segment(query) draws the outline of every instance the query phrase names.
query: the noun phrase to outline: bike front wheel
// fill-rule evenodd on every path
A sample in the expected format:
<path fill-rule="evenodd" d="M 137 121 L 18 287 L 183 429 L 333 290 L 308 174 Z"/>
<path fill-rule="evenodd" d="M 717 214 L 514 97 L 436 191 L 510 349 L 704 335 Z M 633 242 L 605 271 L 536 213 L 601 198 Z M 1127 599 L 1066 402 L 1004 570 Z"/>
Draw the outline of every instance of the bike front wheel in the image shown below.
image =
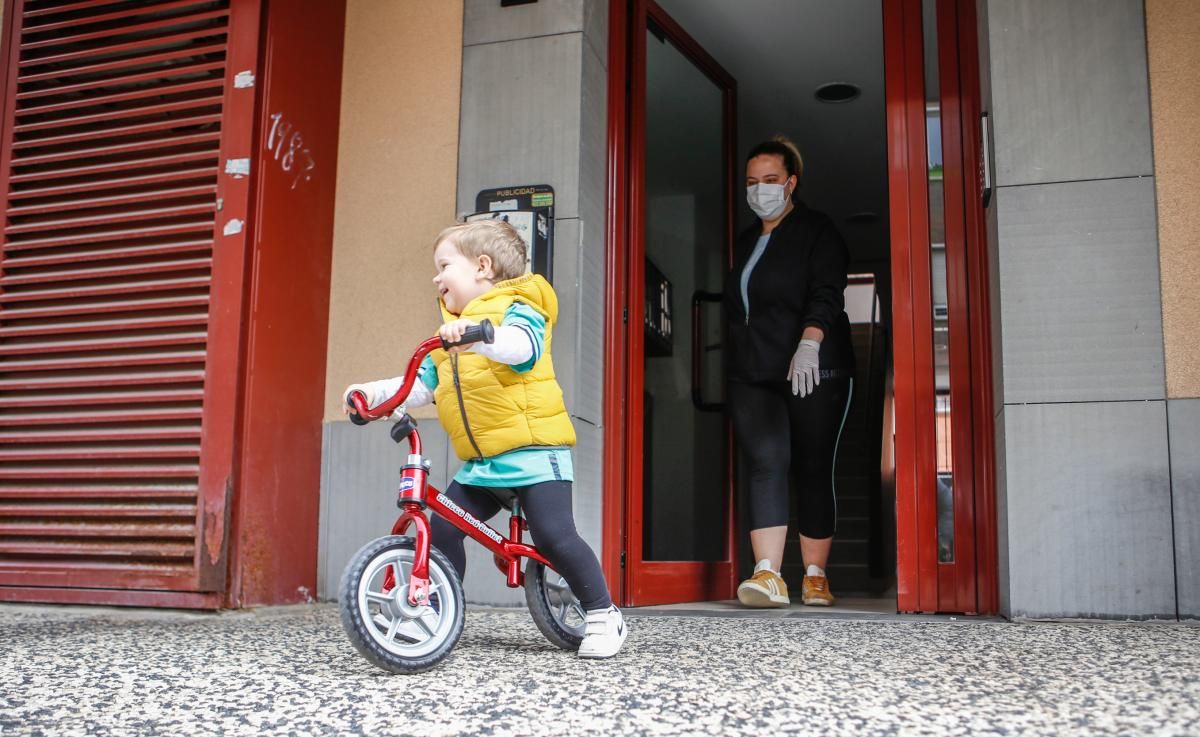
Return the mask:
<path fill-rule="evenodd" d="M 577 651 L 585 634 L 586 614 L 578 600 L 563 577 L 555 571 L 531 559 L 526 565 L 524 583 L 526 601 L 532 618 L 538 628 L 549 641 L 561 649 Z"/>
<path fill-rule="evenodd" d="M 339 605 L 343 626 L 353 646 L 371 663 L 392 673 L 415 673 L 434 667 L 452 651 L 462 633 L 464 622 L 464 596 L 457 573 L 443 554 L 431 546 L 429 552 L 429 601 L 428 605 L 414 606 L 408 602 L 409 586 L 415 554 L 415 541 L 412 537 L 388 536 L 370 542 L 352 558 L 343 575 L 340 588 Z"/>

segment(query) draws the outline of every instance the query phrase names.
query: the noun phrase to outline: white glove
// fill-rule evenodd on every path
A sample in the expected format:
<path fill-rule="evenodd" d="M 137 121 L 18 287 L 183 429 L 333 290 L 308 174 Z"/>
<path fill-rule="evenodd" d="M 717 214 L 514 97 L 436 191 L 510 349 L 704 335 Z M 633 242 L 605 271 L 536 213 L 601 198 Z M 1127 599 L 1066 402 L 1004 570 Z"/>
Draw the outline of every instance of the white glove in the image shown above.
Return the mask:
<path fill-rule="evenodd" d="M 791 381 L 793 395 L 798 395 L 803 398 L 812 393 L 816 385 L 820 384 L 819 367 L 819 358 L 820 342 L 809 339 L 802 339 L 799 344 L 790 362 L 787 378 Z"/>
<path fill-rule="evenodd" d="M 353 411 L 353 407 L 348 403 L 349 397 L 352 392 L 359 392 L 363 394 L 368 409 L 374 404 L 373 399 L 373 393 L 370 387 L 364 384 L 352 384 L 347 387 L 343 393 L 342 402 L 342 410 L 344 414 L 348 414 Z"/>

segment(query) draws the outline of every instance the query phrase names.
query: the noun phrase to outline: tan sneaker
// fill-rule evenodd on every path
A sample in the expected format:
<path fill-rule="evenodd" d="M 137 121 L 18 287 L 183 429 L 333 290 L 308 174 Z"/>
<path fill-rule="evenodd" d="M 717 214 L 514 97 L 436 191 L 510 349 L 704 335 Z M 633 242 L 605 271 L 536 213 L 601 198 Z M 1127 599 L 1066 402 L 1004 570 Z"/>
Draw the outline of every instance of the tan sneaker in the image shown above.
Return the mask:
<path fill-rule="evenodd" d="M 737 591 L 739 601 L 745 606 L 759 608 L 784 607 L 790 606 L 790 600 L 786 583 L 778 574 L 768 569 L 763 569 L 755 572 L 751 577 L 740 584 Z"/>
<path fill-rule="evenodd" d="M 804 576 L 802 583 L 802 598 L 803 604 L 811 606 L 832 606 L 834 602 L 834 597 L 829 590 L 828 582 L 826 576 Z"/>

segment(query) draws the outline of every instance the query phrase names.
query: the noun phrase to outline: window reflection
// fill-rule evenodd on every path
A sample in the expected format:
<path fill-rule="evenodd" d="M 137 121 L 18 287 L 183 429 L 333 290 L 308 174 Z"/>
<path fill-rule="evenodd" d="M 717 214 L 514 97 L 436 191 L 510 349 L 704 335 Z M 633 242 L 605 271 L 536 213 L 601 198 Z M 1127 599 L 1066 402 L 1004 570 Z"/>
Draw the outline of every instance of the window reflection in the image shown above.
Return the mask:
<path fill-rule="evenodd" d="M 947 287 L 945 213 L 941 113 L 937 57 L 936 0 L 923 0 L 925 52 L 927 173 L 929 192 L 930 252 L 935 398 L 936 493 L 938 552 L 938 562 L 954 562 L 953 488 L 954 469 L 951 439 L 952 434 L 950 384 L 949 322 Z"/>
<path fill-rule="evenodd" d="M 724 420 L 722 414 L 697 412 L 692 400 L 692 295 L 698 291 L 720 291 L 726 266 L 724 92 L 669 40 L 652 29 L 646 34 L 645 221 L 646 317 L 650 322 L 644 329 L 643 466 L 643 561 L 720 561 L 725 555 L 725 501 L 727 487 Z M 707 378 L 717 384 L 706 388 L 706 397 L 720 397 L 720 352 L 706 350 L 720 342 L 720 311 L 711 308 L 701 316 Z"/>

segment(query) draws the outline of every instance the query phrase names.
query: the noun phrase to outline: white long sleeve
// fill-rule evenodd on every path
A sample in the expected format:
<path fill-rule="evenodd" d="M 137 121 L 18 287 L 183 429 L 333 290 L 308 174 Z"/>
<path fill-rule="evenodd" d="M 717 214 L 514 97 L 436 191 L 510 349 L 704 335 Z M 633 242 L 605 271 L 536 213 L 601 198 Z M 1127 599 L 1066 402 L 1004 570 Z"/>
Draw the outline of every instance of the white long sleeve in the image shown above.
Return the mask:
<path fill-rule="evenodd" d="M 481 342 L 473 344 L 469 350 L 496 362 L 512 366 L 528 362 L 534 356 L 534 339 L 528 328 L 522 325 L 502 325 L 495 328 L 493 344 L 486 344 Z"/>

